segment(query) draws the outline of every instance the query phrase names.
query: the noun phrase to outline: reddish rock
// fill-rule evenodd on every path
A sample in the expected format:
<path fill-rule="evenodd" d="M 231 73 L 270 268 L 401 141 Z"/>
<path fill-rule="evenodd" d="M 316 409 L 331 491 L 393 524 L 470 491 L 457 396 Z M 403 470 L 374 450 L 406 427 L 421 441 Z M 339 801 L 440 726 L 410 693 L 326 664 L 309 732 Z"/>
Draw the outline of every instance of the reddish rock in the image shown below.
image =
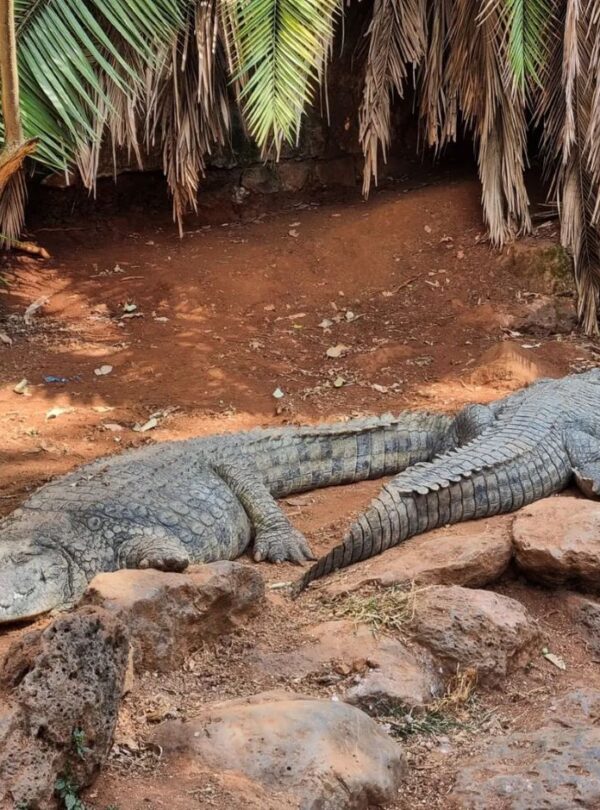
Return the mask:
<path fill-rule="evenodd" d="M 322 588 L 333 595 L 337 595 L 356 590 L 371 583 L 386 587 L 394 585 L 399 586 L 441 584 L 454 584 L 472 587 L 480 587 L 495 581 L 504 573 L 510 561 L 512 552 L 510 537 L 505 521 L 491 519 L 438 530 L 410 539 L 401 545 L 356 566 L 341 571 L 335 576 L 323 581 Z"/>
<path fill-rule="evenodd" d="M 57 777 L 68 773 L 74 784 L 80 787 L 92 783 L 111 748 L 123 686 L 128 654 L 128 641 L 125 627 L 118 619 L 101 609 L 87 607 L 57 619 L 45 628 L 29 631 L 11 646 L 2 669 L 2 682 L 8 693 L 8 700 L 0 714 L 0 810 L 11 810 L 20 804 L 31 810 L 45 810 L 55 806 L 54 790 Z M 86 749 L 83 753 L 77 749 L 77 741 Z"/>
<path fill-rule="evenodd" d="M 296 806 L 305 810 L 354 810 L 387 804 L 396 798 L 407 768 L 402 749 L 370 718 L 359 710 L 342 702 L 314 699 L 283 692 L 260 694 L 248 699 L 239 699 L 207 707 L 200 715 L 186 722 L 170 721 L 159 726 L 153 740 L 160 745 L 168 762 L 175 764 L 182 757 L 220 774 L 241 774 L 269 791 L 281 792 L 296 799 Z"/>
<path fill-rule="evenodd" d="M 459 769 L 454 790 L 450 798 L 459 810 L 490 810 L 495 807 L 504 810 L 522 810 L 584 808 L 595 810 L 600 806 L 600 730 L 597 726 L 600 691 L 582 689 L 569 694 L 559 703 L 553 716 L 539 729 L 526 732 L 515 732 L 495 741 L 481 754 Z"/>
<path fill-rule="evenodd" d="M 347 620 L 321 623 L 308 631 L 309 643 L 294 650 L 277 653 L 257 650 L 251 667 L 265 674 L 274 674 L 299 680 L 311 676 L 329 677 L 332 683 L 338 683 L 340 692 L 346 701 L 370 711 L 381 705 L 412 708 L 424 706 L 443 693 L 443 684 L 438 665 L 428 651 L 415 645 L 411 647 L 400 641 L 382 634 L 375 635 L 368 626 Z"/>
<path fill-rule="evenodd" d="M 562 496 L 542 500 L 522 509 L 515 518 L 512 529 L 515 558 L 520 569 L 531 579 L 553 586 L 570 583 L 593 589 L 600 588 L 600 502 L 569 496 Z"/>
<path fill-rule="evenodd" d="M 570 616 L 580 630 L 591 650 L 596 655 L 600 654 L 600 602 L 576 593 L 569 593 L 565 595 L 565 605 Z"/>
<path fill-rule="evenodd" d="M 487 591 L 457 587 L 432 586 L 416 593 L 415 598 L 412 631 L 416 640 L 428 648 L 452 670 L 458 667 L 476 669 L 481 680 L 497 681 L 518 665 L 529 660 L 533 647 L 540 639 L 539 630 L 534 620 L 523 605 L 513 599 Z"/>
<path fill-rule="evenodd" d="M 221 561 L 191 568 L 180 574 L 160 572 L 152 569 L 138 570 L 121 570 L 97 575 L 91 582 L 82 599 L 83 603 L 99 605 L 122 618 L 129 629 L 135 671 L 152 670 L 166 672 L 177 668 L 208 639 L 217 637 L 239 626 L 264 600 L 264 583 L 259 572 L 255 567 L 227 561 Z"/>

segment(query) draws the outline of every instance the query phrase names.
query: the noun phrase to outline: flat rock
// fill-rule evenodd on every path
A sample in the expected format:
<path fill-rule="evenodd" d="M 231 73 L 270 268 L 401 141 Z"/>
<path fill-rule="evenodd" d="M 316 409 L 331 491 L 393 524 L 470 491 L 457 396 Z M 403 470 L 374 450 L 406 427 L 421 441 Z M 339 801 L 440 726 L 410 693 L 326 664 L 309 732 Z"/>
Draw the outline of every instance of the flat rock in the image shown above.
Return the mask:
<path fill-rule="evenodd" d="M 375 584 L 385 587 L 397 585 L 403 587 L 409 585 L 454 584 L 472 587 L 481 587 L 497 580 L 505 571 L 510 561 L 512 552 L 509 528 L 505 520 L 490 519 L 437 530 L 411 539 L 379 556 L 343 571 L 323 581 L 321 588 L 334 596 L 356 590 L 368 584 Z"/>
<path fill-rule="evenodd" d="M 565 594 L 564 602 L 568 612 L 572 619 L 580 629 L 592 652 L 596 654 L 600 654 L 600 603 L 592 599 L 582 595 L 574 593 Z"/>
<path fill-rule="evenodd" d="M 429 649 L 452 669 L 458 667 L 476 669 L 481 680 L 496 681 L 505 676 L 511 669 L 529 660 L 533 645 L 540 640 L 539 630 L 534 620 L 523 605 L 515 600 L 486 590 L 470 589 L 457 586 L 433 586 L 416 592 L 411 629 L 416 640 Z"/>
<path fill-rule="evenodd" d="M 522 509 L 515 518 L 512 529 L 515 560 L 520 569 L 530 578 L 548 585 L 563 585 L 569 583 L 597 590 L 600 586 L 600 503 L 582 498 L 566 496 L 544 499 Z"/>
<path fill-rule="evenodd" d="M 513 733 L 495 741 L 480 755 L 459 771 L 452 798 L 463 810 L 490 810 L 497 807 L 506 810 L 567 810 L 574 807 L 595 810 L 600 806 L 600 730 L 597 726 L 600 704 L 600 694 L 597 690 L 581 689 L 566 696 L 555 708 L 555 716 L 539 729 L 529 732 Z"/>
<path fill-rule="evenodd" d="M 424 706 L 443 693 L 443 682 L 438 665 L 428 651 L 416 645 L 410 646 L 387 635 L 375 635 L 367 625 L 355 623 L 349 620 L 337 620 L 319 624 L 308 631 L 308 643 L 295 650 L 278 653 L 256 650 L 251 665 L 257 671 L 300 680 L 312 676 L 336 684 L 343 699 L 368 711 L 372 711 L 382 706 L 415 708 Z"/>
<path fill-rule="evenodd" d="M 383 732 L 375 722 L 360 710 L 341 702 L 313 699 L 290 693 L 261 693 L 249 699 L 233 700 L 207 707 L 200 715 L 186 722 L 170 721 L 159 726 L 152 739 L 161 746 L 167 760 L 194 759 L 200 766 L 220 773 L 236 773 L 251 779 L 261 787 L 293 796 L 300 810 L 353 810 L 388 803 L 396 798 L 407 769 L 402 748 Z"/>
<path fill-rule="evenodd" d="M 188 657 L 202 645 L 203 641 L 231 631 L 260 606 L 264 597 L 264 583 L 258 570 L 254 567 L 233 562 L 223 561 L 189 568 L 185 573 L 166 573 L 151 569 L 139 570 L 121 570 L 97 575 L 91 582 L 81 603 L 99 605 L 122 618 L 128 626 L 133 653 L 133 665 L 136 672 L 150 670 L 166 672 L 180 667 Z"/>
<path fill-rule="evenodd" d="M 20 804 L 30 810 L 44 810 L 55 806 L 54 785 L 59 776 L 68 772 L 79 787 L 92 783 L 110 751 L 124 682 L 129 646 L 125 627 L 117 618 L 102 609 L 87 607 L 57 619 L 46 627 L 28 632 L 18 639 L 9 650 L 0 676 L 9 698 L 0 711 L 0 810 L 11 810 Z M 74 734 L 77 730 L 85 750 L 81 757 L 77 752 Z"/>

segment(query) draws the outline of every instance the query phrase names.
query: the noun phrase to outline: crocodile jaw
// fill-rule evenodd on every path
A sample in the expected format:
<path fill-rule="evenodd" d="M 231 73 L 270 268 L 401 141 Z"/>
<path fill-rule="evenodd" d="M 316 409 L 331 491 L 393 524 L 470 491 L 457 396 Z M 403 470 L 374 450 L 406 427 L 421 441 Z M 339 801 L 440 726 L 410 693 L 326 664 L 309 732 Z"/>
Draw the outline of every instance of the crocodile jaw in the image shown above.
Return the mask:
<path fill-rule="evenodd" d="M 4 548 L 0 554 L 0 624 L 30 619 L 65 604 L 71 597 L 71 589 L 68 564 L 65 558 L 57 551 L 30 544 L 17 543 L 14 547 Z"/>

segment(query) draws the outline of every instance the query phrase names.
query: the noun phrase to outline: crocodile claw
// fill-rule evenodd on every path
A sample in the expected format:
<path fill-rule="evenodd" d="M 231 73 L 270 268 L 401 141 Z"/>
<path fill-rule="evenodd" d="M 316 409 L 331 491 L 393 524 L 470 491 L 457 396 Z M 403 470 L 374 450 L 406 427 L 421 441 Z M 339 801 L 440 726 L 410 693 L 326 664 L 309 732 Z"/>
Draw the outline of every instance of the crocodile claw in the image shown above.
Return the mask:
<path fill-rule="evenodd" d="M 311 550 L 305 537 L 297 530 L 292 527 L 286 527 L 262 532 L 257 535 L 254 546 L 254 560 L 258 562 L 265 560 L 275 563 L 288 561 L 300 564 L 306 561 L 316 559 Z"/>

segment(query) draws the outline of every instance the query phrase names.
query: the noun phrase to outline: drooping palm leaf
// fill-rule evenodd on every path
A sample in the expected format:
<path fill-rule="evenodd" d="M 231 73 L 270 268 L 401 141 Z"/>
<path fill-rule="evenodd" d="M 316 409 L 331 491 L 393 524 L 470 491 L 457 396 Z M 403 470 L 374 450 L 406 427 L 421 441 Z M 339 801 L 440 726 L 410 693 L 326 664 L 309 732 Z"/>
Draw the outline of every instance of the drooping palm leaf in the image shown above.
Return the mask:
<path fill-rule="evenodd" d="M 369 46 L 362 102 L 359 111 L 359 137 L 365 158 L 363 177 L 363 194 L 368 195 L 372 178 L 377 182 L 379 149 L 386 160 L 391 137 L 391 107 L 394 94 L 402 98 L 409 64 L 416 68 L 424 57 L 426 44 L 426 11 L 425 0 L 375 0 L 372 19 L 368 30 Z"/>
<path fill-rule="evenodd" d="M 279 155 L 283 142 L 293 142 L 298 134 L 302 114 L 313 98 L 320 82 L 331 43 L 339 0 L 221 0 L 221 7 L 230 63 L 230 69 L 237 86 L 239 100 L 249 131 L 265 154 L 272 148 Z"/>
<path fill-rule="evenodd" d="M 164 171 L 173 197 L 173 216 L 182 234 L 182 217 L 186 210 L 196 210 L 198 185 L 205 168 L 205 159 L 215 146 L 223 146 L 227 141 L 230 129 L 230 110 L 225 77 L 225 55 L 216 0 L 205 0 L 189 11 L 187 23 L 164 52 L 163 61 L 157 68 L 145 106 L 148 111 L 147 142 L 158 140 L 162 145 Z"/>
<path fill-rule="evenodd" d="M 457 104 L 473 134 L 476 145 L 479 174 L 481 182 L 483 211 L 492 244 L 499 246 L 512 239 L 518 231 L 527 231 L 531 227 L 524 177 L 526 150 L 526 110 L 524 88 L 515 88 L 510 75 L 506 69 L 509 24 L 505 0 L 492 0 L 484 7 L 476 0 L 455 0 L 452 9 L 452 21 L 449 27 L 448 44 L 449 51 L 447 75 L 449 95 L 457 97 Z"/>
<path fill-rule="evenodd" d="M 600 237 L 598 227 L 598 212 L 600 171 L 598 147 L 595 137 L 598 131 L 598 39 L 600 35 L 597 3 L 578 0 L 553 0 L 553 24 L 547 37 L 548 57 L 543 75 L 543 86 L 538 113 L 543 129 L 543 143 L 547 172 L 561 217 L 561 240 L 573 256 L 579 314 L 584 330 L 589 334 L 598 334 L 598 311 L 600 284 Z"/>

